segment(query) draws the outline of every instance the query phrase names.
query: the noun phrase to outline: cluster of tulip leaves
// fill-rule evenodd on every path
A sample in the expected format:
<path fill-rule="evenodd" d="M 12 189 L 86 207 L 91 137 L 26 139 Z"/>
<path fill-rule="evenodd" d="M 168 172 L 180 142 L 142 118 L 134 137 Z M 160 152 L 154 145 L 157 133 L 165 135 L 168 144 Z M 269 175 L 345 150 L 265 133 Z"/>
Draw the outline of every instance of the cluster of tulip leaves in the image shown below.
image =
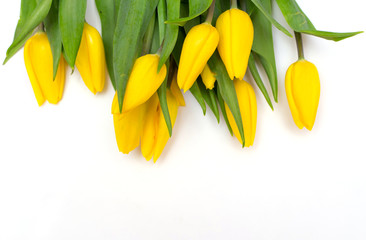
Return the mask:
<path fill-rule="evenodd" d="M 112 84 L 117 92 L 120 110 L 122 110 L 123 101 L 128 79 L 135 61 L 141 54 L 154 53 L 160 48 L 160 60 L 158 70 L 166 63 L 169 73 L 158 91 L 161 106 L 170 134 L 173 132 L 166 97 L 166 92 L 172 77 L 173 69 L 179 65 L 180 54 L 185 36 L 192 27 L 204 21 L 207 11 L 214 0 L 95 0 L 101 21 L 102 29 L 102 36 L 105 50 L 107 66 Z M 272 17 L 272 4 L 276 2 L 292 31 L 311 35 L 329 40 L 338 41 L 355 35 L 360 32 L 340 33 L 318 31 L 301 9 L 295 0 L 240 0 L 238 6 L 249 14 L 252 20 L 254 28 L 254 40 L 248 66 L 253 78 L 269 105 L 273 109 L 271 98 L 258 71 L 258 64 L 262 65 L 270 84 L 273 100 L 278 102 L 278 91 L 277 74 L 272 32 L 272 25 L 291 38 L 293 34 Z M 44 27 L 49 39 L 53 56 L 54 76 L 56 76 L 57 67 L 62 53 L 69 66 L 73 69 L 81 40 L 85 18 L 87 0 L 21 0 L 21 6 L 20 17 L 16 29 L 13 42 L 7 52 L 5 63 L 19 50 L 40 25 Z M 206 114 L 206 103 L 219 121 L 220 117 L 219 107 L 232 135 L 232 130 L 228 122 L 224 104 L 226 103 L 231 111 L 237 124 L 244 145 L 244 134 L 237 96 L 233 84 L 219 55 L 216 51 L 208 62 L 209 66 L 216 75 L 217 83 L 214 89 L 210 90 L 205 87 L 200 79 L 189 89 Z M 230 8 L 230 0 L 216 0 L 213 25 L 220 14 Z"/>

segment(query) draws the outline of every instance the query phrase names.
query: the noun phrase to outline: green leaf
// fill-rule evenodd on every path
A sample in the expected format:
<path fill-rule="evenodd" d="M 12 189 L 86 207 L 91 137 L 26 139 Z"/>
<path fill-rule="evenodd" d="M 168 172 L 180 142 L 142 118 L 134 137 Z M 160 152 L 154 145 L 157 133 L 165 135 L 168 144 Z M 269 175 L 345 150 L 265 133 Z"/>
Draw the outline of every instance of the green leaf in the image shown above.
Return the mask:
<path fill-rule="evenodd" d="M 61 57 L 62 45 L 61 34 L 59 26 L 58 16 L 59 4 L 59 0 L 54 0 L 51 7 L 47 17 L 45 18 L 44 22 L 46 30 L 47 35 L 49 40 L 52 52 L 53 58 L 53 79 L 57 78 L 56 77 L 60 59 Z"/>
<path fill-rule="evenodd" d="M 115 6 L 115 0 L 95 0 L 96 5 L 100 17 L 102 29 L 102 35 L 103 43 L 105 51 L 107 68 L 109 73 L 110 79 L 115 90 L 116 86 L 115 80 L 113 64 L 113 39 L 115 27 L 115 23 L 116 17 L 117 12 Z"/>
<path fill-rule="evenodd" d="M 218 106 L 217 104 L 214 90 L 212 90 L 206 89 L 206 87 L 202 81 L 202 80 L 199 76 L 199 78 L 197 81 L 199 87 L 202 95 L 205 101 L 210 108 L 214 114 L 219 124 L 220 120 L 220 116 Z"/>
<path fill-rule="evenodd" d="M 190 91 L 197 101 L 201 107 L 204 115 L 206 115 L 206 106 L 203 96 L 197 83 L 197 81 L 195 81 L 195 82 L 190 89 Z"/>
<path fill-rule="evenodd" d="M 158 71 L 159 71 L 171 54 L 174 48 L 177 41 L 178 36 L 179 28 L 178 26 L 170 24 L 166 26 L 166 29 L 162 51 L 158 67 Z M 168 19 L 173 19 L 179 17 L 180 9 L 180 0 L 167 0 L 167 5 Z"/>
<path fill-rule="evenodd" d="M 235 90 L 233 81 L 230 78 L 226 70 L 225 66 L 219 56 L 218 52 L 216 50 L 215 52 L 208 62 L 210 68 L 216 75 L 217 82 L 219 87 L 220 93 L 222 97 L 228 106 L 231 111 L 236 123 L 243 143 L 243 147 L 245 146 L 245 142 L 243 124 L 240 111 L 237 95 Z"/>
<path fill-rule="evenodd" d="M 188 21 L 193 19 L 199 16 L 205 12 L 206 12 L 212 3 L 212 0 L 189 0 L 189 16 L 187 17 L 166 21 L 166 23 L 179 25 L 180 26 L 184 26 L 184 24 Z"/>
<path fill-rule="evenodd" d="M 254 30 L 254 38 L 252 50 L 260 56 L 259 58 L 267 74 L 271 87 L 274 99 L 277 103 L 278 99 L 278 83 L 275 57 L 274 50 L 272 30 L 272 26 L 270 21 L 264 16 L 264 14 L 255 7 L 253 8 L 257 9 L 252 13 L 251 17 L 253 22 Z M 263 6 L 270 15 L 272 11 L 271 6 L 271 0 L 261 0 Z M 255 76 L 255 71 L 253 75 L 256 81 L 260 79 L 259 74 Z M 254 69 L 252 65 L 252 72 L 253 74 Z M 265 96 L 267 100 L 268 102 L 267 96 Z M 254 64 L 254 59 L 252 61 Z M 264 93 L 262 89 L 260 90 Z"/>
<path fill-rule="evenodd" d="M 170 138 L 172 135 L 172 127 L 170 115 L 168 106 L 166 92 L 167 94 L 167 86 L 168 78 L 170 79 L 172 76 L 172 70 L 170 67 L 169 60 L 167 63 L 167 68 L 169 69 L 169 73 L 166 77 L 164 81 L 160 87 L 159 86 L 158 92 L 159 100 L 163 115 L 169 132 Z"/>
<path fill-rule="evenodd" d="M 160 42 L 159 31 L 160 31 L 159 27 L 159 23 L 156 17 L 156 12 L 154 11 L 153 15 L 149 23 L 146 31 L 142 40 L 143 44 L 142 43 L 142 48 L 141 55 L 143 55 L 151 53 L 156 53 L 160 46 Z"/>
<path fill-rule="evenodd" d="M 271 100 L 263 82 L 257 69 L 253 55 L 253 53 L 252 53 L 249 58 L 249 63 L 248 61 L 249 68 L 254 79 L 258 87 L 261 91 L 267 102 L 273 111 L 273 106 Z"/>
<path fill-rule="evenodd" d="M 120 111 L 122 111 L 123 101 L 128 79 L 134 63 L 141 50 L 142 44 L 142 39 L 146 31 L 158 3 L 158 0 L 125 0 L 120 6 L 114 35 L 113 46 L 113 59 L 117 91 L 119 105 Z"/>
<path fill-rule="evenodd" d="M 160 42 L 159 40 L 160 45 L 162 44 L 165 34 L 166 29 L 165 22 L 167 19 L 167 5 L 166 0 L 159 0 L 158 6 L 157 8 L 158 14 L 159 32 L 159 36 Z M 159 67 L 158 72 L 160 69 Z"/>
<path fill-rule="evenodd" d="M 63 46 L 65 55 L 65 59 L 71 68 L 74 69 L 76 59 L 79 48 L 81 42 L 84 24 L 87 2 L 86 0 L 60 0 L 59 11 L 59 23 L 60 27 Z"/>
<path fill-rule="evenodd" d="M 217 96 L 220 107 L 222 113 L 226 124 L 229 131 L 232 137 L 233 135 L 233 131 L 230 125 L 227 115 L 225 105 L 225 103 L 222 97 L 220 92 L 222 91 L 219 90 L 219 86 L 217 86 Z"/>
<path fill-rule="evenodd" d="M 3 64 L 4 64 L 23 46 L 26 41 L 32 34 L 34 30 L 46 17 L 50 9 L 53 0 L 45 0 L 41 1 L 31 0 L 21 0 L 21 10 L 20 15 L 14 36 L 13 42 L 7 50 L 6 57 Z"/>
<path fill-rule="evenodd" d="M 266 8 L 262 2 L 264 0 L 251 0 L 251 1 L 264 15 L 275 27 L 290 37 L 292 37 L 292 35 L 290 34 L 286 28 L 285 28 L 272 17 L 271 13 L 266 10 Z M 288 0 L 284 0 L 286 1 Z"/>
<path fill-rule="evenodd" d="M 316 29 L 310 20 L 301 9 L 295 0 L 276 0 L 279 7 L 287 22 L 294 31 L 312 35 L 323 38 L 328 40 L 339 41 L 356 35 L 363 32 L 354 32 L 340 33 L 321 31 L 316 30 Z"/>

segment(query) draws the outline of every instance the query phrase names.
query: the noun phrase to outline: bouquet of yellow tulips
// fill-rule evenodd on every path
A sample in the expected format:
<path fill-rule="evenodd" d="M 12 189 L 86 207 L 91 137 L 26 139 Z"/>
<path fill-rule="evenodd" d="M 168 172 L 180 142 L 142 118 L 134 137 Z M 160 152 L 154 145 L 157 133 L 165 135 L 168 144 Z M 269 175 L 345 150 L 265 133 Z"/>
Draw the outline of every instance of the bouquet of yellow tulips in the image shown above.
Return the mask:
<path fill-rule="evenodd" d="M 62 99 L 65 77 L 66 65 L 78 69 L 87 88 L 94 94 L 103 91 L 107 71 L 115 92 L 111 110 L 113 117 L 118 150 L 126 154 L 141 145 L 141 153 L 147 160 L 158 159 L 170 137 L 180 106 L 186 106 L 181 90 L 190 91 L 206 114 L 206 105 L 211 109 L 219 122 L 222 114 L 231 135 L 235 135 L 243 146 L 248 147 L 254 144 L 257 118 L 257 108 L 255 92 L 252 85 L 245 80 L 248 68 L 256 84 L 269 106 L 273 109 L 272 99 L 278 103 L 278 83 L 272 31 L 272 25 L 296 41 L 299 59 L 289 67 L 286 76 L 285 85 L 288 102 L 295 124 L 300 128 L 312 129 L 316 118 L 320 94 L 320 83 L 317 67 L 304 58 L 304 47 L 302 43 L 302 34 L 307 34 L 338 42 L 361 32 L 336 33 L 317 30 L 295 0 L 126 0 L 95 0 L 102 26 L 102 35 L 85 21 L 87 0 L 22 0 L 19 20 L 15 32 L 13 42 L 7 52 L 5 63 L 24 45 L 24 59 L 26 68 L 38 105 L 43 105 L 46 100 L 54 105 Z M 289 31 L 272 17 L 272 6 L 275 2 L 278 6 L 292 31 Z M 271 89 L 268 91 L 258 70 L 260 64 L 263 68 Z"/>

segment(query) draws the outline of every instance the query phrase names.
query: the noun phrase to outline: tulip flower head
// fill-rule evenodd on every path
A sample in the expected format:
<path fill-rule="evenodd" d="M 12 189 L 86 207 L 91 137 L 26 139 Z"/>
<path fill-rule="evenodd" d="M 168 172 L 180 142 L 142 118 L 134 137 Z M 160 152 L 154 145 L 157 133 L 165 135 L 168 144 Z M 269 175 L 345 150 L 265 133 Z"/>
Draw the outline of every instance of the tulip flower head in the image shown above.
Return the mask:
<path fill-rule="evenodd" d="M 167 69 L 164 64 L 158 74 L 158 65 L 160 56 L 156 54 L 147 54 L 137 59 L 134 64 L 133 68 L 128 81 L 124 98 L 122 112 L 126 112 L 140 105 L 148 100 L 158 89 L 165 79 L 167 73 Z"/>
<path fill-rule="evenodd" d="M 218 50 L 221 57 L 226 67 L 228 73 L 231 79 L 237 78 L 241 80 L 243 79 L 246 72 L 247 67 L 250 54 L 253 42 L 254 34 L 254 30 L 252 22 L 248 14 L 245 12 L 236 8 L 232 8 L 222 13 L 218 18 L 216 23 L 216 27 L 220 37 L 220 41 L 218 45 Z"/>
<path fill-rule="evenodd" d="M 191 87 L 202 72 L 207 63 L 207 62 L 214 52 L 219 42 L 219 34 L 215 27 L 208 23 L 203 23 L 192 28 L 187 35 L 184 42 L 180 58 L 178 70 L 178 86 L 185 91 L 191 88 Z"/>
<path fill-rule="evenodd" d="M 287 71 L 286 75 L 285 84 L 286 93 L 289 105 L 295 124 L 301 129 L 305 126 L 308 130 L 312 130 L 316 117 L 319 102 L 320 94 L 320 84 L 319 75 L 316 66 L 310 62 L 303 59 L 292 64 Z"/>
<path fill-rule="evenodd" d="M 154 94 L 147 103 L 147 109 L 141 142 L 141 150 L 144 157 L 149 161 L 152 157 L 155 163 L 157 161 L 170 137 L 169 133 L 161 108 L 159 101 L 158 95 Z M 171 119 L 172 125 L 173 127 L 177 116 L 178 108 L 178 102 L 173 94 L 168 90 L 167 93 L 167 97 L 168 107 Z"/>
<path fill-rule="evenodd" d="M 234 84 L 239 104 L 244 131 L 245 147 L 249 147 L 253 145 L 255 137 L 256 130 L 257 114 L 257 106 L 255 94 L 253 89 L 250 84 L 243 80 L 235 79 Z M 242 140 L 237 126 L 234 118 L 227 104 L 225 104 L 225 107 L 230 125 L 232 129 L 234 134 L 241 143 L 242 145 Z"/>
<path fill-rule="evenodd" d="M 98 31 L 93 27 L 86 23 L 85 22 L 81 41 L 78 53 L 76 60 L 76 65 L 85 84 L 91 92 L 95 94 L 102 91 L 104 87 L 105 83 L 106 75 L 106 64 L 104 48 L 102 39 Z"/>
<path fill-rule="evenodd" d="M 38 32 L 27 41 L 24 48 L 24 60 L 27 72 L 36 98 L 39 106 L 41 106 L 46 100 L 50 103 L 55 104 L 59 102 L 62 98 L 65 81 L 65 68 L 66 66 L 65 61 L 61 55 L 56 77 L 57 78 L 53 79 L 53 58 L 51 49 L 49 41 L 46 33 L 42 32 Z"/>
<path fill-rule="evenodd" d="M 216 79 L 215 75 L 211 70 L 207 64 L 206 65 L 202 73 L 201 74 L 202 80 L 207 89 L 213 89 L 216 81 Z"/>
<path fill-rule="evenodd" d="M 127 154 L 134 149 L 139 146 L 144 124 L 145 115 L 146 111 L 146 104 L 143 104 L 126 113 L 120 113 L 119 108 L 117 94 L 115 94 L 112 105 L 112 111 L 114 122 L 115 135 L 116 137 L 118 147 L 120 152 Z"/>

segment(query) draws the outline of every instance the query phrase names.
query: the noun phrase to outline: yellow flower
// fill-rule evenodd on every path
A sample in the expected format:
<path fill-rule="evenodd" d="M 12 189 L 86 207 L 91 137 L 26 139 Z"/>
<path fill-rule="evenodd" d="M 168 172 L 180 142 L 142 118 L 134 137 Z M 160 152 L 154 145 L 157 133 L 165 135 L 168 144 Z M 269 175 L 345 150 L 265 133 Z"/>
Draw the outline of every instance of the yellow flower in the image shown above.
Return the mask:
<path fill-rule="evenodd" d="M 177 76 L 178 75 L 174 74 L 171 84 L 170 89 L 172 94 L 173 94 L 177 101 L 179 106 L 185 106 L 185 101 L 182 93 L 178 86 L 177 81 Z"/>
<path fill-rule="evenodd" d="M 287 97 L 289 105 L 295 124 L 301 129 L 305 126 L 308 130 L 312 129 L 315 121 L 320 95 L 320 84 L 319 75 L 317 69 L 315 65 L 305 60 L 299 60 L 291 65 L 288 70 L 286 74 L 285 84 L 286 92 Z"/>
<path fill-rule="evenodd" d="M 250 54 L 252 46 L 254 35 L 254 31 L 252 21 L 247 13 L 239 9 L 233 8 L 222 13 L 217 20 L 216 25 L 217 31 L 219 32 L 220 40 L 218 47 L 219 53 L 226 67 L 228 73 L 231 79 L 237 78 L 241 80 L 243 79 L 246 72 L 248 61 Z"/>
<path fill-rule="evenodd" d="M 117 95 L 116 93 L 112 105 L 112 111 L 114 122 L 115 135 L 116 137 L 118 147 L 120 152 L 127 154 L 134 149 L 139 146 L 143 128 L 146 109 L 146 104 L 143 104 L 128 112 L 120 114 Z"/>
<path fill-rule="evenodd" d="M 219 34 L 215 27 L 207 23 L 203 23 L 192 28 L 187 35 L 184 42 L 181 54 L 178 70 L 178 83 L 179 87 L 185 91 L 191 88 L 194 83 L 203 70 L 207 62 L 214 52 L 219 42 Z"/>
<path fill-rule="evenodd" d="M 106 64 L 104 48 L 102 39 L 98 31 L 93 27 L 86 23 L 85 23 L 81 42 L 76 60 L 76 66 L 78 69 L 85 84 L 91 92 L 95 94 L 102 91 L 104 87 L 106 75 Z"/>
<path fill-rule="evenodd" d="M 165 79 L 167 73 L 167 69 L 164 64 L 159 73 L 157 72 L 160 56 L 156 54 L 149 54 L 138 58 L 134 64 L 133 68 L 128 81 L 125 93 L 122 112 L 127 112 L 136 107 L 147 101 L 158 89 Z"/>
<path fill-rule="evenodd" d="M 215 75 L 211 70 L 207 64 L 206 65 L 204 68 L 204 69 L 201 74 L 202 80 L 205 85 L 207 89 L 213 89 L 216 81 L 216 79 Z"/>
<path fill-rule="evenodd" d="M 243 80 L 235 79 L 234 84 L 236 92 L 238 99 L 241 116 L 243 124 L 245 141 L 245 147 L 249 147 L 253 145 L 255 137 L 256 130 L 257 114 L 257 106 L 255 94 L 253 89 L 250 84 Z M 234 133 L 238 140 L 242 143 L 242 140 L 237 126 L 234 118 L 228 106 L 225 103 L 225 107 L 230 125 Z"/>
<path fill-rule="evenodd" d="M 59 102 L 62 98 L 65 80 L 65 68 L 66 64 L 62 56 L 61 57 L 57 72 L 56 78 L 53 80 L 53 60 L 52 53 L 49 41 L 47 35 L 43 32 L 37 33 L 26 42 L 24 49 L 24 59 L 27 72 L 36 98 L 39 106 L 41 106 L 46 100 L 50 103 L 55 104 Z"/>
<path fill-rule="evenodd" d="M 152 157 L 155 163 L 157 161 L 170 137 L 166 123 L 162 112 L 157 94 L 154 94 L 147 103 L 147 109 L 141 142 L 141 150 L 144 157 L 149 161 Z M 178 107 L 178 103 L 176 99 L 170 91 L 167 91 L 167 97 L 168 107 L 171 119 L 172 126 L 174 126 L 177 115 Z"/>

